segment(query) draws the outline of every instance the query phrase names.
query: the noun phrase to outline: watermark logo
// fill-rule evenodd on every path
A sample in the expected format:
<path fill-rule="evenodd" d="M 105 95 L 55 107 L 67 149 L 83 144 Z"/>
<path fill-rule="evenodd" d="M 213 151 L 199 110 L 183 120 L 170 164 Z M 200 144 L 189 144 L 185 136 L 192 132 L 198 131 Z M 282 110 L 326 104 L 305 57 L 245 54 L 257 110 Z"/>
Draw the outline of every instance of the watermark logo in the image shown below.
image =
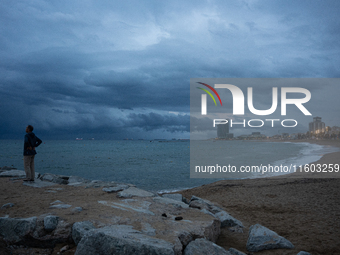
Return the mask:
<path fill-rule="evenodd" d="M 281 87 L 281 115 L 286 115 L 286 109 L 288 104 L 292 104 L 302 111 L 303 115 L 313 115 L 302 105 L 307 102 L 311 99 L 311 95 L 310 91 L 304 88 L 292 87 Z M 234 85 L 228 84 L 215 84 L 215 88 L 228 89 L 232 93 L 233 103 L 233 115 L 244 115 L 244 95 L 241 89 Z M 254 108 L 253 101 L 253 88 L 248 86 L 247 91 L 247 98 L 248 108 L 250 112 L 256 115 L 269 115 L 275 112 L 277 108 L 278 102 L 278 88 L 273 86 L 272 91 L 272 105 L 269 109 L 265 110 L 259 110 Z M 201 94 L 201 115 L 207 115 L 207 103 L 206 94 Z M 295 99 L 291 99 L 287 98 L 287 93 L 299 93 L 304 94 L 304 98 Z M 204 83 L 198 82 L 199 83 L 206 86 L 212 90 L 217 96 L 222 106 L 222 102 L 219 95 L 214 88 L 209 85 Z M 214 101 L 215 105 L 217 105 L 214 97 L 208 90 L 196 87 L 206 92 L 211 96 Z"/>
<path fill-rule="evenodd" d="M 207 93 L 205 94 L 201 94 L 201 115 L 207 115 L 207 95 L 208 94 L 214 102 L 217 107 L 217 103 L 212 93 L 208 90 L 209 88 L 217 97 L 222 107 L 222 101 L 220 96 L 215 89 L 226 89 L 231 92 L 233 105 L 232 112 L 233 115 L 245 115 L 245 97 L 243 91 L 238 86 L 230 84 L 214 84 L 214 88 L 206 83 L 200 82 L 196 82 L 207 87 L 208 89 L 198 87 L 197 88 Z M 287 115 L 287 105 L 294 105 L 305 115 L 312 115 L 303 104 L 307 103 L 311 98 L 311 94 L 309 90 L 299 87 L 281 87 L 280 95 L 281 109 L 281 116 Z M 299 123 L 293 119 L 286 119 L 282 121 L 279 119 L 267 119 L 263 120 L 259 119 L 252 119 L 246 122 L 245 118 L 242 122 L 236 122 L 231 119 L 213 119 L 213 126 L 229 123 L 231 128 L 234 125 L 241 125 L 245 127 L 247 123 L 249 127 L 255 127 L 260 128 L 266 123 L 271 123 L 271 127 L 274 127 L 274 122 L 280 121 L 283 128 L 284 127 L 295 127 Z M 253 87 L 247 87 L 247 102 L 248 110 L 253 114 L 259 116 L 267 116 L 272 114 L 278 109 L 278 87 L 272 87 L 271 100 L 271 107 L 267 109 L 261 110 L 255 108 L 254 104 Z M 291 98 L 290 94 L 298 95 L 299 98 Z M 262 98 L 261 103 L 264 103 Z"/>
<path fill-rule="evenodd" d="M 202 94 L 201 97 L 201 113 L 202 115 L 206 115 L 207 113 L 207 99 L 206 94 Z M 198 83 L 205 86 L 215 93 L 215 94 L 218 98 L 221 105 L 222 107 L 222 102 L 220 97 L 216 90 L 214 88 L 207 84 L 200 82 L 196 82 Z M 210 95 L 210 96 L 213 100 L 215 104 L 216 107 L 217 105 L 216 101 L 214 97 L 211 93 L 211 92 L 206 89 L 198 87 L 197 88 L 202 90 L 206 92 L 206 93 Z"/>

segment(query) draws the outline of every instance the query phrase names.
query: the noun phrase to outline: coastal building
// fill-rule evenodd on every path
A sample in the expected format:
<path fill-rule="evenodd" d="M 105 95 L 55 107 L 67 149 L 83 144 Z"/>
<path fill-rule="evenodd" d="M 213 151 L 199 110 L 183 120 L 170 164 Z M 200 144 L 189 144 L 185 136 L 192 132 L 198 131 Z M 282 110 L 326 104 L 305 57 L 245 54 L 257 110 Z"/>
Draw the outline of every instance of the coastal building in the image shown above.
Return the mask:
<path fill-rule="evenodd" d="M 312 122 L 309 123 L 309 131 L 311 135 L 315 135 L 326 132 L 325 131 L 325 123 L 321 121 L 321 117 L 314 117 Z"/>
<path fill-rule="evenodd" d="M 248 135 L 242 135 L 237 137 L 238 139 L 243 140 L 259 140 L 268 138 L 265 136 L 267 135 L 262 134 L 259 132 L 252 132 L 252 134 Z"/>
<path fill-rule="evenodd" d="M 229 134 L 229 122 L 225 124 L 218 124 L 217 127 L 217 137 L 220 138 L 226 138 L 227 134 L 228 132 Z"/>
<path fill-rule="evenodd" d="M 229 133 L 229 118 L 228 121 L 226 124 L 218 124 L 217 127 L 217 138 L 220 139 L 228 139 L 233 138 L 233 134 Z"/>

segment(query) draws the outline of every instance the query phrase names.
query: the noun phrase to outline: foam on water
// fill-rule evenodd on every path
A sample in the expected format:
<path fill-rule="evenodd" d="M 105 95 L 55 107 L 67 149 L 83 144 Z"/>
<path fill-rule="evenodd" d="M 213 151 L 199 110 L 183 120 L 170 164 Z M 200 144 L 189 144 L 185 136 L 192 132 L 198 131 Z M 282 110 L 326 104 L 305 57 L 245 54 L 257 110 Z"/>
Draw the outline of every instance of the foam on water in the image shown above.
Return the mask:
<path fill-rule="evenodd" d="M 310 164 L 310 163 L 318 161 L 320 159 L 326 154 L 339 151 L 339 148 L 330 146 L 326 146 L 308 143 L 307 142 L 295 143 L 289 142 L 285 142 L 283 143 L 288 143 L 300 147 L 300 149 L 297 155 L 293 157 L 286 158 L 281 160 L 278 160 L 270 164 L 274 165 L 272 166 L 296 166 L 295 169 L 298 169 L 300 165 Z M 265 175 L 264 177 L 279 175 L 289 174 L 289 171 L 288 173 L 284 173 L 278 172 L 280 173 L 273 173 Z M 290 169 L 294 170 L 294 167 Z M 292 174 L 294 171 L 291 171 Z"/>

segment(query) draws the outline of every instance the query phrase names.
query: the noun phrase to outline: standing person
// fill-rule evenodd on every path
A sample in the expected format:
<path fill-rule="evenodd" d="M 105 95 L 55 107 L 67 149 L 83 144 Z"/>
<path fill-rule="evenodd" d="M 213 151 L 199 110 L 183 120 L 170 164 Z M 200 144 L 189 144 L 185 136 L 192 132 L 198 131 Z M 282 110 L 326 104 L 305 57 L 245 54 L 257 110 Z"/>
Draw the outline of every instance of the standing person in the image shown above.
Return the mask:
<path fill-rule="evenodd" d="M 39 146 L 42 142 L 32 131 L 33 131 L 33 126 L 29 125 L 26 128 L 26 133 L 24 141 L 24 166 L 26 175 L 26 179 L 23 180 L 26 181 L 34 181 L 35 176 L 34 159 L 36 153 L 35 148 Z"/>

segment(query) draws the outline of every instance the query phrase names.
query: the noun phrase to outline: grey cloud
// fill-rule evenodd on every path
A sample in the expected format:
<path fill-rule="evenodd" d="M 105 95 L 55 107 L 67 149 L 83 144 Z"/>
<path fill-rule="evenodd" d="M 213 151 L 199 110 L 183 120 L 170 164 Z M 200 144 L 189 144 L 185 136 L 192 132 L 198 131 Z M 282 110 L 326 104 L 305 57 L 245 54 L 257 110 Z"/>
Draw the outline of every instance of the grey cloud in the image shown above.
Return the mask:
<path fill-rule="evenodd" d="M 87 125 L 95 132 L 114 133 L 116 137 L 128 135 L 119 130 L 137 128 L 147 133 L 163 130 L 171 135 L 175 132 L 188 132 L 190 95 L 189 78 L 199 77 L 339 77 L 339 34 L 338 1 L 245 1 L 184 1 L 158 2 L 85 1 L 31 2 L 19 1 L 1 1 L 0 6 L 0 22 L 5 25 L 0 28 L 0 57 L 1 131 L 5 137 L 21 132 L 20 126 L 25 126 L 29 122 L 35 123 L 45 131 L 56 129 L 60 132 L 77 133 Z M 259 108 L 270 106 L 270 84 L 259 84 L 254 87 Z M 318 90 L 320 84 L 309 84 L 313 96 Z M 178 116 L 167 115 L 169 111 L 181 112 Z M 332 97 L 334 93 L 322 93 L 323 98 Z M 224 104 L 231 108 L 231 99 Z M 315 113 L 319 108 L 311 106 Z"/>
<path fill-rule="evenodd" d="M 147 114 L 138 114 L 132 113 L 128 115 L 128 119 L 127 124 L 128 127 L 139 127 L 145 130 L 145 131 L 149 131 L 158 129 L 162 129 L 172 133 L 175 132 L 189 132 L 189 115 L 172 115 L 174 114 L 163 115 L 152 112 Z"/>

